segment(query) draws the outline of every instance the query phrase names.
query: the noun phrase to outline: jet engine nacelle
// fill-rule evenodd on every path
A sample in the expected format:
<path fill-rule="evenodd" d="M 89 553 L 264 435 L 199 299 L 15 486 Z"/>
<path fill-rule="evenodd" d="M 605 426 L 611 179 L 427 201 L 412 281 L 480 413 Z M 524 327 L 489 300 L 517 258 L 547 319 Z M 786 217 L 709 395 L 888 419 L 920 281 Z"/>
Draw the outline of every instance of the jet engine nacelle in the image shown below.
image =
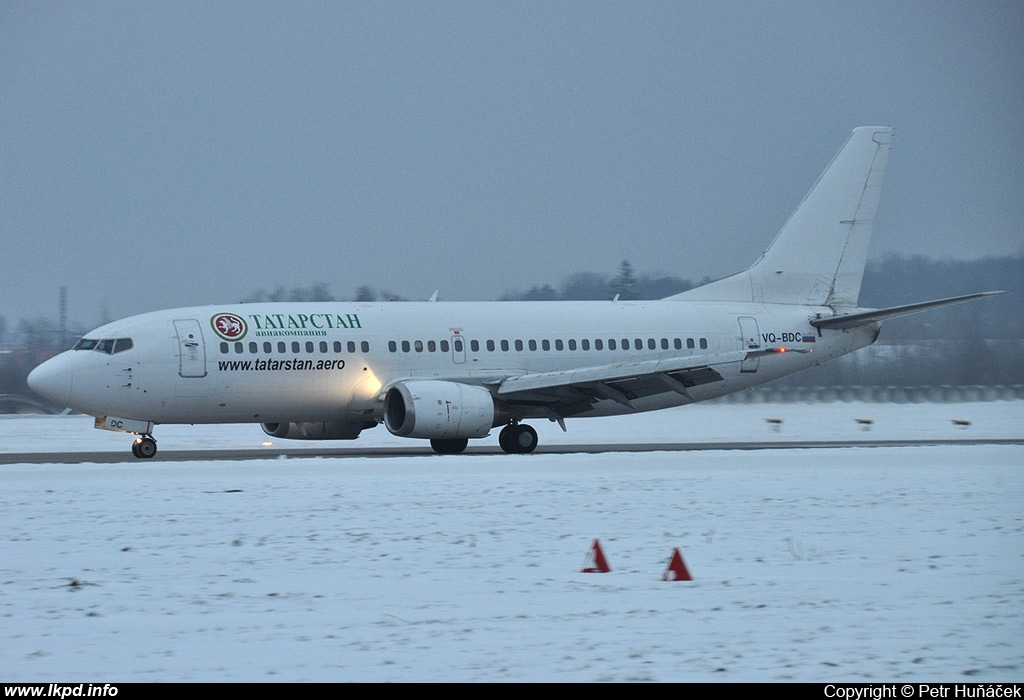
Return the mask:
<path fill-rule="evenodd" d="M 261 426 L 264 432 L 272 437 L 301 440 L 349 440 L 357 438 L 365 425 L 360 422 L 280 422 L 276 423 L 262 423 Z"/>
<path fill-rule="evenodd" d="M 384 402 L 384 424 L 393 435 L 405 437 L 439 439 L 477 438 L 486 436 L 491 428 L 504 422 L 503 413 L 496 404 L 489 391 L 484 387 L 440 380 L 422 380 L 397 383 L 387 390 Z"/>

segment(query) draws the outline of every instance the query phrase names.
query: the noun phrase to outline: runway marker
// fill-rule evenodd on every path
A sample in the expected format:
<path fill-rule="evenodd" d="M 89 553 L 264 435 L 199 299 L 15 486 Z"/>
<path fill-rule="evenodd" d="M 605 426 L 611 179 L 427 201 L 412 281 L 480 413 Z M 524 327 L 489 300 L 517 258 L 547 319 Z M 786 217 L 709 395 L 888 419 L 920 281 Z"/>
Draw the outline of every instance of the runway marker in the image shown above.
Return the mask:
<path fill-rule="evenodd" d="M 587 573 L 606 573 L 610 571 L 610 567 L 598 540 L 595 539 L 586 559 L 583 567 L 582 572 Z"/>

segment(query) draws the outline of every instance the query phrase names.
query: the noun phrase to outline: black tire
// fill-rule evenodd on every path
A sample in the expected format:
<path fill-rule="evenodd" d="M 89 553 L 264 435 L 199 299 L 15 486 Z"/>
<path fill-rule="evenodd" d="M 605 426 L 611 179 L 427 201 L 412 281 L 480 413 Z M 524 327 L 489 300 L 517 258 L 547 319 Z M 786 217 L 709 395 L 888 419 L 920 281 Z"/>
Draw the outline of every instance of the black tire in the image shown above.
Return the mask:
<path fill-rule="evenodd" d="M 498 440 L 500 449 L 506 453 L 514 453 L 514 448 L 512 436 L 515 426 L 511 425 L 506 425 L 499 433 Z"/>
<path fill-rule="evenodd" d="M 151 458 L 157 453 L 157 446 L 156 441 L 149 437 L 144 437 L 133 444 L 133 454 L 140 458 Z"/>
<path fill-rule="evenodd" d="M 536 449 L 538 442 L 538 436 L 535 430 L 530 426 L 525 424 L 517 425 L 515 431 L 512 436 L 512 442 L 516 453 L 523 454 L 531 453 Z"/>
<path fill-rule="evenodd" d="M 458 454 L 463 452 L 468 446 L 468 439 L 430 439 L 431 448 L 438 454 Z"/>

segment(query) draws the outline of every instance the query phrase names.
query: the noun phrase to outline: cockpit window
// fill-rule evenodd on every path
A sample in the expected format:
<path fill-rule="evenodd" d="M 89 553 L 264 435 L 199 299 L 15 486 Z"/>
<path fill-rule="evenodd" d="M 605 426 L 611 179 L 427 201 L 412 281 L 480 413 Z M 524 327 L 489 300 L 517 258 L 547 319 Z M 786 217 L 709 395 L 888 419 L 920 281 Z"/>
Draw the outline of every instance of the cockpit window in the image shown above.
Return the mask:
<path fill-rule="evenodd" d="M 116 354 L 130 349 L 134 346 L 131 338 L 105 339 L 100 340 L 87 338 L 83 338 L 72 348 L 75 350 L 93 350 L 107 354 Z"/>

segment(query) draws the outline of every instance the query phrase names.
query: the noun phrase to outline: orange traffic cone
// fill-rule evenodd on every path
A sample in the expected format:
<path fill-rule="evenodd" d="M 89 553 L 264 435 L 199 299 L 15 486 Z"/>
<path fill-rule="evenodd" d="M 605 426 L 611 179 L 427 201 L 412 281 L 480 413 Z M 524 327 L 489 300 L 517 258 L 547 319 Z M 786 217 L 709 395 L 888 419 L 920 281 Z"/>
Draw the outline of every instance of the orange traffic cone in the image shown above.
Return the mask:
<path fill-rule="evenodd" d="M 583 567 L 582 572 L 587 573 L 608 573 L 610 569 L 606 558 L 598 540 L 595 539 L 586 559 Z"/>
<path fill-rule="evenodd" d="M 692 578 L 685 564 L 678 548 L 675 548 L 669 564 L 663 575 L 663 581 L 690 581 Z"/>

